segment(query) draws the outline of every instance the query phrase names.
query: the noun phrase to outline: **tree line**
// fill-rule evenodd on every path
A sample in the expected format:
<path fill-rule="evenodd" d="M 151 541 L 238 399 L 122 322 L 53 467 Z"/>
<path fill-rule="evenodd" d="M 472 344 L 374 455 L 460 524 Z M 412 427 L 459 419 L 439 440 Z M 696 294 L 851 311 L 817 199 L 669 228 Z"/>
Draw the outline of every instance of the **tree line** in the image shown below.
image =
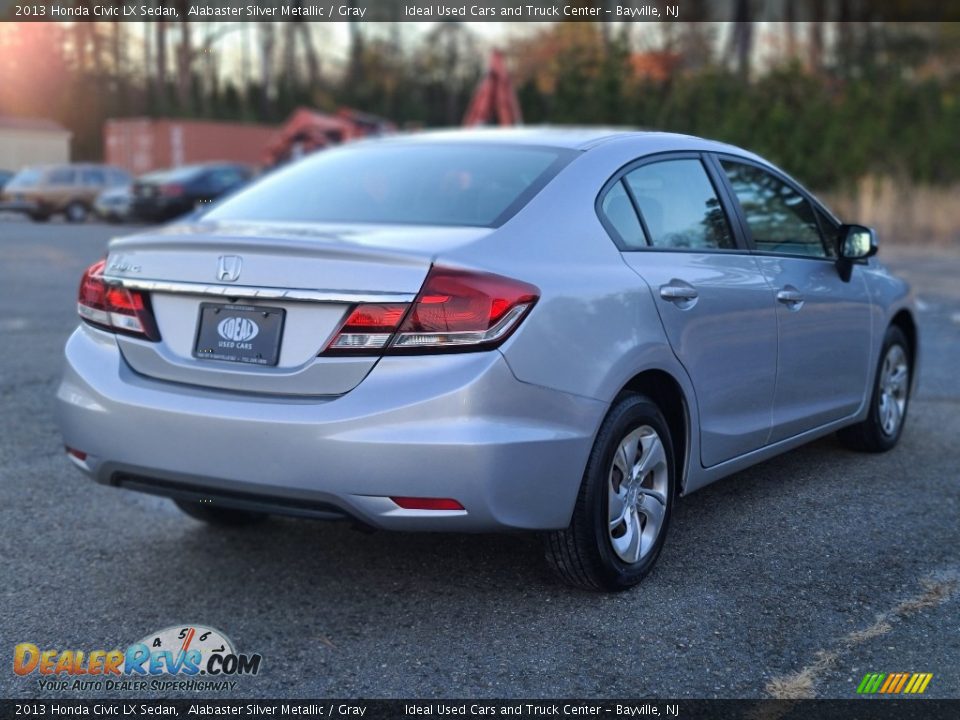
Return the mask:
<path fill-rule="evenodd" d="M 0 23 L 0 113 L 56 119 L 73 131 L 75 159 L 102 158 L 102 125 L 105 118 L 137 116 L 200 118 L 277 124 L 302 105 L 329 111 L 344 106 L 383 116 L 406 128 L 458 125 L 484 69 L 488 50 L 497 45 L 507 55 L 526 123 L 629 125 L 697 134 L 745 146 L 780 163 L 813 188 L 837 188 L 872 173 L 946 184 L 960 178 L 960 29 L 954 23 L 877 23 L 850 10 L 870 3 L 814 1 L 804 23 L 752 23 L 748 4 L 730 25 L 703 22 L 651 24 L 563 22 L 540 26 L 508 25 L 497 38 L 462 23 L 436 23 L 424 32 L 402 23 L 347 23 L 344 34 L 323 23 L 148 22 Z M 695 11 L 705 0 L 690 0 Z"/>

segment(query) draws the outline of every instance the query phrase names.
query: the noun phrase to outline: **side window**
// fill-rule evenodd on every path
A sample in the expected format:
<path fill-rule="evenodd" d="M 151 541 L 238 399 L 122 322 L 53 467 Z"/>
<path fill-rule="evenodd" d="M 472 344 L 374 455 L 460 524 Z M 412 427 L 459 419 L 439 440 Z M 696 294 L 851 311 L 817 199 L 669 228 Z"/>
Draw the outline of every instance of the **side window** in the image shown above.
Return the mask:
<path fill-rule="evenodd" d="M 640 223 L 633 205 L 621 181 L 615 184 L 605 195 L 601 204 L 602 212 L 619 236 L 626 249 L 638 249 L 647 245 Z"/>
<path fill-rule="evenodd" d="M 130 179 L 128 175 L 122 171 L 115 169 L 110 169 L 107 171 L 108 175 L 108 182 L 111 187 L 128 184 L 130 183 Z"/>
<path fill-rule="evenodd" d="M 86 168 L 81 171 L 82 184 L 90 186 L 106 186 L 106 176 L 103 170 L 95 168 Z"/>
<path fill-rule="evenodd" d="M 828 257 L 827 251 L 819 230 L 813 209 L 808 201 L 796 190 L 770 173 L 757 167 L 727 160 L 720 161 L 741 206 L 755 246 L 758 251 L 779 253 L 811 257 Z"/>
<path fill-rule="evenodd" d="M 243 179 L 241 173 L 236 169 L 227 167 L 215 169 L 208 175 L 207 184 L 213 192 L 223 192 L 239 184 Z"/>
<path fill-rule="evenodd" d="M 677 159 L 657 162 L 642 166 L 626 175 L 625 180 L 637 203 L 653 246 L 661 248 L 703 250 L 736 248 L 730 227 L 715 190 L 701 161 L 697 159 Z"/>
<path fill-rule="evenodd" d="M 48 173 L 47 182 L 52 185 L 72 185 L 76 183 L 76 171 L 71 168 L 57 168 Z"/>

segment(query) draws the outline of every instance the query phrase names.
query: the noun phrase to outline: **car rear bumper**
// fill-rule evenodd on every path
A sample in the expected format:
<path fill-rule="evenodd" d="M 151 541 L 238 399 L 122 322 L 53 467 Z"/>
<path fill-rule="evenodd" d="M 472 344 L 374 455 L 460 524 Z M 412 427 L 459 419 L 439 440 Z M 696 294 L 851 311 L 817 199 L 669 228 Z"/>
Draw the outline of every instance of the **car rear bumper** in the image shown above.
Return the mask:
<path fill-rule="evenodd" d="M 595 431 L 607 409 L 606 404 L 517 381 L 499 352 L 384 358 L 358 387 L 343 396 L 304 399 L 217 391 L 151 379 L 134 373 L 125 362 L 112 335 L 83 326 L 67 342 L 65 374 L 58 390 L 58 419 L 66 445 L 86 453 L 86 459 L 73 462 L 99 482 L 180 498 L 208 499 L 226 506 L 318 517 L 348 516 L 383 529 L 473 531 L 562 528 L 568 524 Z M 464 506 L 462 511 L 401 510 L 389 497 L 454 498 Z"/>

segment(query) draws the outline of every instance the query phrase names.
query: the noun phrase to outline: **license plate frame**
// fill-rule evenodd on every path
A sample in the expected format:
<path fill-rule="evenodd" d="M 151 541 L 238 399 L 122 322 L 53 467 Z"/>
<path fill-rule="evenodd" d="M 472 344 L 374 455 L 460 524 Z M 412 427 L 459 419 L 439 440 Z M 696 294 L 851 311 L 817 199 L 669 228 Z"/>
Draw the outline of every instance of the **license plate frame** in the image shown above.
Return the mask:
<path fill-rule="evenodd" d="M 193 358 L 265 366 L 277 366 L 279 359 L 286 311 L 282 308 L 274 307 L 205 302 L 200 304 L 195 341 L 193 347 Z"/>

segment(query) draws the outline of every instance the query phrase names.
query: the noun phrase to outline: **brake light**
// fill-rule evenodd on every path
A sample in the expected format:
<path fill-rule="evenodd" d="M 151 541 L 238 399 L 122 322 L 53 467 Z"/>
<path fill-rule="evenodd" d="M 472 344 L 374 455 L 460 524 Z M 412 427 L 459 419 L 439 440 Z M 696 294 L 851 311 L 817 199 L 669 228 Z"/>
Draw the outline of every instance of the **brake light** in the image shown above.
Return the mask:
<path fill-rule="evenodd" d="M 533 285 L 494 274 L 451 269 L 433 266 L 413 304 L 361 304 L 353 310 L 327 348 L 326 354 L 380 350 L 387 354 L 418 353 L 488 349 L 500 344 L 512 333 L 539 298 L 539 290 Z"/>
<path fill-rule="evenodd" d="M 83 320 L 94 326 L 115 332 L 120 332 L 158 342 L 160 338 L 147 297 L 140 292 L 117 286 L 108 285 L 102 278 L 106 260 L 101 260 L 88 267 L 81 280 L 78 295 L 78 313 Z"/>
<path fill-rule="evenodd" d="M 167 184 L 159 186 L 160 195 L 167 197 L 178 197 L 184 195 L 184 186 L 177 184 Z"/>

